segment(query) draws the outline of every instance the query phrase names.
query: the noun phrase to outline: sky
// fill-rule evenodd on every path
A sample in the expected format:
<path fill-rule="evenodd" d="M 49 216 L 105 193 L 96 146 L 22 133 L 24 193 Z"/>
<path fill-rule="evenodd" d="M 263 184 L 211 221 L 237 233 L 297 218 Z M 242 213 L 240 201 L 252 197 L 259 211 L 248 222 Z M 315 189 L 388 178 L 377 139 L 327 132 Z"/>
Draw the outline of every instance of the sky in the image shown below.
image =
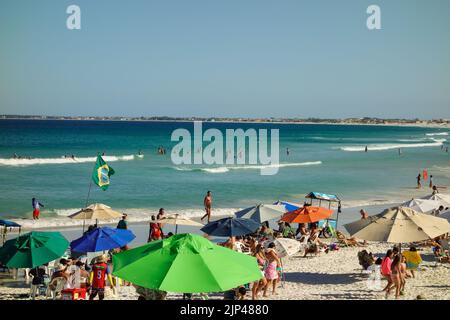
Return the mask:
<path fill-rule="evenodd" d="M 450 118 L 450 0 L 279 0 L 135 0 L 131 1 L 101 0 L 1 0 L 0 5 L 0 114 L 21 114 L 81 116 L 157 116 L 342 118 L 347 117 L 418 118 Z M 81 30 L 69 30 L 66 26 L 66 8 L 73 3 L 81 7 Z M 366 8 L 374 3 L 381 8 L 381 30 L 368 30 Z"/>

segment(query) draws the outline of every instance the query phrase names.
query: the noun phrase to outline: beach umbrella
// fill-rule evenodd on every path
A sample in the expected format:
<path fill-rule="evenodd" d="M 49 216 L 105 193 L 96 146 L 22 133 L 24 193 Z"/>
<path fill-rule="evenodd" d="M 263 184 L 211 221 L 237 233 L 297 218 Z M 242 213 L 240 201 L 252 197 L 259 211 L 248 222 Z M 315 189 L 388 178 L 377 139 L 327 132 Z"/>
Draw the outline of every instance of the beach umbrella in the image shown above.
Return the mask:
<path fill-rule="evenodd" d="M 6 241 L 3 247 L 0 248 L 0 261 L 8 267 L 13 268 L 33 268 L 57 259 L 61 257 L 69 246 L 68 240 L 63 237 L 61 233 L 57 232 L 36 232 L 34 231 L 10 240 Z"/>
<path fill-rule="evenodd" d="M 284 205 L 287 212 L 292 211 L 293 211 L 298 209 L 302 207 L 303 207 L 303 205 L 295 203 L 284 201 L 278 200 L 278 201 L 273 204 L 276 205 Z"/>
<path fill-rule="evenodd" d="M 306 206 L 296 210 L 288 212 L 281 218 L 282 221 L 290 223 L 312 223 L 329 218 L 333 214 L 333 210 L 320 207 Z"/>
<path fill-rule="evenodd" d="M 139 247 L 113 255 L 113 275 L 139 286 L 146 288 L 179 293 L 195 293 L 222 292 L 244 284 L 259 280 L 262 276 L 255 258 L 214 244 L 207 239 L 198 235 L 190 234 L 178 234 L 162 240 L 154 241 Z"/>
<path fill-rule="evenodd" d="M 446 211 L 438 215 L 439 218 L 441 218 L 445 219 L 450 222 L 450 210 Z"/>
<path fill-rule="evenodd" d="M 6 237 L 8 232 L 8 228 L 10 228 L 10 230 L 13 228 L 19 228 L 19 235 L 21 230 L 21 225 L 13 221 L 5 220 L 0 220 L 0 226 L 3 226 L 3 230 L 1 231 L 2 245 L 5 243 Z"/>
<path fill-rule="evenodd" d="M 287 211 L 284 205 L 272 205 L 260 204 L 255 206 L 244 209 L 235 213 L 237 218 L 241 218 L 250 219 L 260 223 L 278 218 Z"/>
<path fill-rule="evenodd" d="M 213 221 L 209 223 L 202 228 L 200 230 L 209 235 L 222 237 L 241 236 L 253 233 L 260 227 L 260 224 L 252 220 L 248 219 L 238 218 L 232 217 L 228 217 L 219 220 Z"/>
<path fill-rule="evenodd" d="M 112 249 L 119 248 L 124 246 L 130 242 L 135 239 L 135 235 L 129 230 L 123 229 L 118 229 L 107 227 L 99 227 L 87 232 L 81 237 L 75 240 L 70 243 L 71 250 L 75 252 L 93 252 L 104 251 Z"/>
<path fill-rule="evenodd" d="M 369 241 L 375 241 L 396 243 L 415 242 L 437 237 L 450 231 L 450 223 L 444 219 L 430 215 L 417 212 L 410 208 L 402 207 L 395 207 L 384 210 L 382 213 L 344 225 L 350 236 Z"/>
<path fill-rule="evenodd" d="M 438 193 L 433 195 L 433 194 L 423 197 L 422 199 L 439 201 L 440 205 L 444 206 L 445 207 L 450 207 L 450 194 L 446 194 Z"/>
<path fill-rule="evenodd" d="M 155 223 L 161 223 L 166 224 L 175 225 L 175 233 L 177 233 L 178 227 L 178 225 L 193 226 L 199 226 L 197 227 L 204 226 L 204 225 L 200 223 L 178 214 L 177 214 L 165 217 L 161 219 L 155 221 Z"/>
<path fill-rule="evenodd" d="M 110 220 L 119 218 L 123 216 L 123 214 L 119 212 L 112 209 L 108 206 L 100 203 L 95 203 L 74 213 L 74 214 L 69 215 L 69 218 L 74 219 L 83 219 L 83 232 L 85 228 L 85 220 L 95 220 L 97 225 L 98 220 Z"/>
<path fill-rule="evenodd" d="M 400 205 L 401 206 L 410 208 L 418 212 L 423 213 L 429 212 L 433 210 L 438 209 L 441 204 L 438 200 L 424 199 L 413 199 L 408 201 L 407 201 Z"/>
<path fill-rule="evenodd" d="M 69 215 L 69 218 L 75 219 L 108 220 L 119 218 L 121 218 L 123 214 L 119 212 L 112 209 L 108 206 L 100 203 L 95 203 L 73 214 Z"/>
<path fill-rule="evenodd" d="M 299 252 L 302 246 L 300 242 L 294 239 L 284 238 L 277 238 L 273 241 L 267 241 L 265 244 L 265 248 L 266 247 L 272 242 L 275 244 L 275 250 L 276 250 L 279 257 L 281 258 L 285 257 L 292 256 Z"/>

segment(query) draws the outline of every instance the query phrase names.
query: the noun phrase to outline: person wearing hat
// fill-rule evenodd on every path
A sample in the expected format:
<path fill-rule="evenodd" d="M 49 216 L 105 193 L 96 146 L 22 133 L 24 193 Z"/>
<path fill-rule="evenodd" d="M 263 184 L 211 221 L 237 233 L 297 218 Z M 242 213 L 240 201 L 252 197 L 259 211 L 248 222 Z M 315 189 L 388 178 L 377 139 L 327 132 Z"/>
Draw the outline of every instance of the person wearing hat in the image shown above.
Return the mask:
<path fill-rule="evenodd" d="M 104 300 L 104 293 L 106 282 L 106 278 L 108 278 L 110 285 L 111 289 L 115 288 L 114 287 L 111 274 L 107 262 L 108 258 L 104 255 L 98 257 L 95 263 L 92 267 L 92 270 L 90 276 L 90 282 L 91 286 L 89 300 L 93 300 L 98 294 L 100 300 Z"/>
<path fill-rule="evenodd" d="M 127 229 L 127 223 L 126 218 L 127 220 L 127 214 L 124 213 L 122 217 L 122 220 L 119 221 L 118 224 L 116 228 L 119 229 Z"/>

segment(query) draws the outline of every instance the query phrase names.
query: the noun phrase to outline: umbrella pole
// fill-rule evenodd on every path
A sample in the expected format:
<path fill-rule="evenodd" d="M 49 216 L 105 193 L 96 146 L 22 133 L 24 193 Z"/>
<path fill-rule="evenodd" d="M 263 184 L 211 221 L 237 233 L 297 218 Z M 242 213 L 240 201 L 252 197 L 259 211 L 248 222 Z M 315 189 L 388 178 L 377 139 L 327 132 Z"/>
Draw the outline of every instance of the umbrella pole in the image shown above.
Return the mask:
<path fill-rule="evenodd" d="M 280 258 L 281 268 L 281 285 L 283 289 L 284 287 L 284 280 L 285 282 L 284 275 L 284 269 L 283 265 L 282 258 Z"/>

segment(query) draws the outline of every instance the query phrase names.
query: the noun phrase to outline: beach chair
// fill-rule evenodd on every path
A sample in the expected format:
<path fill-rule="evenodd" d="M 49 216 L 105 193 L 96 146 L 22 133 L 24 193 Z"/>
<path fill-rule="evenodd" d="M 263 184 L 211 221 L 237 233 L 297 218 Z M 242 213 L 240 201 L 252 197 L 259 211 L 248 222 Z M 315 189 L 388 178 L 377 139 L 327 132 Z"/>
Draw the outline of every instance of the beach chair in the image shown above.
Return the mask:
<path fill-rule="evenodd" d="M 54 300 L 56 300 L 57 295 L 61 293 L 61 292 L 64 288 L 66 284 L 66 279 L 62 277 L 57 277 L 50 282 L 47 288 L 47 297 L 49 296 Z"/>
<path fill-rule="evenodd" d="M 302 235 L 298 241 L 300 242 L 300 247 L 299 252 L 302 252 L 302 256 L 303 255 L 305 251 L 308 247 L 309 243 L 309 240 L 310 236 L 308 235 Z"/>
<path fill-rule="evenodd" d="M 235 242 L 235 244 L 234 244 L 237 251 L 241 253 L 249 255 L 250 253 L 251 255 L 251 253 L 247 247 L 245 247 L 245 245 L 243 243 L 239 242 Z"/>

